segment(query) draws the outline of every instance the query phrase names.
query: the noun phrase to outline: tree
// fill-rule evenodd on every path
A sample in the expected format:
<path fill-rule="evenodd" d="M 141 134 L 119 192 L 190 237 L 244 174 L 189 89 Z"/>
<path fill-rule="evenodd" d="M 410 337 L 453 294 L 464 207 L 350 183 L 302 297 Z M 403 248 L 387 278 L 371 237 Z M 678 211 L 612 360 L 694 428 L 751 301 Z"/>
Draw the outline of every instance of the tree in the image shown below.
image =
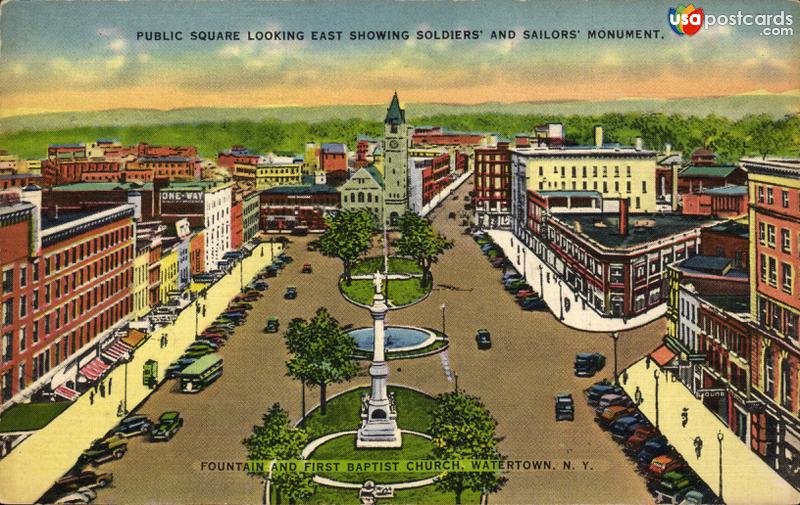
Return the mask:
<path fill-rule="evenodd" d="M 375 224 L 370 212 L 364 208 L 359 210 L 343 210 L 334 216 L 326 218 L 327 229 L 318 240 L 318 248 L 324 255 L 341 259 L 343 263 L 345 280 L 348 286 L 351 284 L 351 268 L 354 262 L 367 252 L 371 248 Z"/>
<path fill-rule="evenodd" d="M 459 392 L 450 392 L 438 396 L 432 415 L 432 421 L 430 431 L 434 447 L 432 457 L 439 460 L 481 460 L 500 461 L 507 458 L 498 451 L 497 444 L 502 439 L 496 436 L 497 422 L 478 398 Z M 508 479 L 498 473 L 488 472 L 449 472 L 442 475 L 435 485 L 442 491 L 455 492 L 455 505 L 460 505 L 463 490 L 471 490 L 485 494 L 498 492 Z"/>
<path fill-rule="evenodd" d="M 402 216 L 399 223 L 402 235 L 397 244 L 397 249 L 400 254 L 414 258 L 417 263 L 423 271 L 422 286 L 428 285 L 433 280 L 430 271 L 432 263 L 437 262 L 439 257 L 444 251 L 448 243 L 447 239 L 440 234 L 436 234 L 428 220 L 412 212 L 408 212 Z"/>
<path fill-rule="evenodd" d="M 292 356 L 287 363 L 288 375 L 298 379 L 310 386 L 320 386 L 320 413 L 326 415 L 326 389 L 329 384 L 338 383 L 348 380 L 356 375 L 358 368 L 352 357 L 356 349 L 356 344 L 353 338 L 340 327 L 338 321 L 324 308 L 319 308 L 311 320 L 294 319 L 289 325 L 285 334 L 286 347 Z"/>
<path fill-rule="evenodd" d="M 304 429 L 291 427 L 288 413 L 276 402 L 270 408 L 267 413 L 262 416 L 262 425 L 253 427 L 251 435 L 242 441 L 247 451 L 248 461 L 297 460 L 302 459 L 303 448 L 307 445 L 309 438 Z M 314 493 L 315 487 L 311 475 L 303 472 L 293 471 L 280 466 L 275 466 L 272 471 L 271 479 L 276 491 L 276 503 L 280 504 L 282 493 L 287 496 L 290 504 L 305 500 Z M 248 475 L 266 480 L 269 476 L 270 465 L 260 469 L 256 464 L 248 468 Z"/>

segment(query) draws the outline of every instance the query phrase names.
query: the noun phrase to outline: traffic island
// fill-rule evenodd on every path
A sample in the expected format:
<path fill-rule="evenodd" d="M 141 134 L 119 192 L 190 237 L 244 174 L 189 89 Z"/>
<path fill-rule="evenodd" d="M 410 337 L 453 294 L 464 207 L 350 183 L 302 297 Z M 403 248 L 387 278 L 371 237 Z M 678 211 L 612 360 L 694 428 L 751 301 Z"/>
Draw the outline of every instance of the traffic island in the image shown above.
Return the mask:
<path fill-rule="evenodd" d="M 412 277 L 407 274 L 390 274 L 388 281 L 385 283 L 383 292 L 387 299 L 387 304 L 392 310 L 406 307 L 418 303 L 426 298 L 431 293 L 431 284 L 423 286 L 421 277 Z M 349 302 L 362 307 L 369 307 L 375 292 L 371 275 L 369 278 L 353 278 L 349 286 L 343 276 L 339 282 L 339 289 L 341 293 Z"/>

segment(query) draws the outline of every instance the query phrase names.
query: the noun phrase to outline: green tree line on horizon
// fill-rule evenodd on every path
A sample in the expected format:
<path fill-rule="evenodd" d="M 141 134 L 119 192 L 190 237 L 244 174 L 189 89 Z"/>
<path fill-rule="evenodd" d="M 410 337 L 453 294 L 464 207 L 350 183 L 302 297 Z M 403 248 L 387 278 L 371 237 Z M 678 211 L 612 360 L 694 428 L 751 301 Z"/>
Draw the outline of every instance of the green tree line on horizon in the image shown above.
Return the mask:
<path fill-rule="evenodd" d="M 746 155 L 771 155 L 800 156 L 800 119 L 796 114 L 774 119 L 767 115 L 752 115 L 736 120 L 714 115 L 703 117 L 658 113 L 612 113 L 597 115 L 560 115 L 471 113 L 452 115 L 434 115 L 409 119 L 412 124 L 441 126 L 453 130 L 491 132 L 510 137 L 519 132 L 530 133 L 535 126 L 549 122 L 564 123 L 566 139 L 582 144 L 593 144 L 595 124 L 604 126 L 605 141 L 631 145 L 636 137 L 642 136 L 646 148 L 660 151 L 669 142 L 673 150 L 687 154 L 700 147 L 706 147 L 718 153 L 718 162 L 734 162 Z M 333 119 L 317 122 L 268 120 L 258 121 L 235 121 L 137 126 L 81 127 L 53 130 L 8 132 L 0 134 L 0 148 L 24 158 L 44 158 L 49 144 L 91 142 L 98 138 L 114 138 L 127 145 L 145 141 L 151 144 L 197 146 L 201 156 L 210 159 L 234 145 L 243 145 L 256 153 L 302 154 L 305 142 L 342 142 L 355 149 L 357 135 L 382 136 L 382 122 L 354 118 L 350 119 Z"/>

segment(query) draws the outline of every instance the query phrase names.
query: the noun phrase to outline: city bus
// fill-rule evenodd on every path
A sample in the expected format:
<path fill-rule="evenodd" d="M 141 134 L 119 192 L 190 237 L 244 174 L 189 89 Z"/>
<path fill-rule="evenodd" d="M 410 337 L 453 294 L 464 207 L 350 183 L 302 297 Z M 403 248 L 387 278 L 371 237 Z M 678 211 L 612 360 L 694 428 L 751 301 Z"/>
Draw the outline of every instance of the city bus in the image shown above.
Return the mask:
<path fill-rule="evenodd" d="M 187 393 L 196 393 L 204 389 L 222 375 L 223 369 L 223 359 L 215 354 L 212 353 L 201 357 L 184 369 L 178 375 L 180 381 L 181 391 Z"/>

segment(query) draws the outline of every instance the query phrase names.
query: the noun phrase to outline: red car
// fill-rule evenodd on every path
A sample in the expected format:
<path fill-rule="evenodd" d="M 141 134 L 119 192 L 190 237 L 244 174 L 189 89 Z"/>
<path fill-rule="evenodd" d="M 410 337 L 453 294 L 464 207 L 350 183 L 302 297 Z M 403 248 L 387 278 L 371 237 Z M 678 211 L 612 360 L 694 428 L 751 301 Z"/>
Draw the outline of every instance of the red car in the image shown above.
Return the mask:
<path fill-rule="evenodd" d="M 656 457 L 651 461 L 646 474 L 646 478 L 652 481 L 659 481 L 667 472 L 680 471 L 685 467 L 685 462 L 678 456 L 663 455 Z"/>
<path fill-rule="evenodd" d="M 625 451 L 632 454 L 638 453 L 647 441 L 652 437 L 658 434 L 656 428 L 649 426 L 641 426 L 635 430 L 633 434 L 629 437 L 625 444 Z"/>
<path fill-rule="evenodd" d="M 516 298 L 520 300 L 529 297 L 533 297 L 538 296 L 536 292 L 532 290 L 526 289 L 527 290 L 522 290 L 518 291 L 515 295 Z"/>

